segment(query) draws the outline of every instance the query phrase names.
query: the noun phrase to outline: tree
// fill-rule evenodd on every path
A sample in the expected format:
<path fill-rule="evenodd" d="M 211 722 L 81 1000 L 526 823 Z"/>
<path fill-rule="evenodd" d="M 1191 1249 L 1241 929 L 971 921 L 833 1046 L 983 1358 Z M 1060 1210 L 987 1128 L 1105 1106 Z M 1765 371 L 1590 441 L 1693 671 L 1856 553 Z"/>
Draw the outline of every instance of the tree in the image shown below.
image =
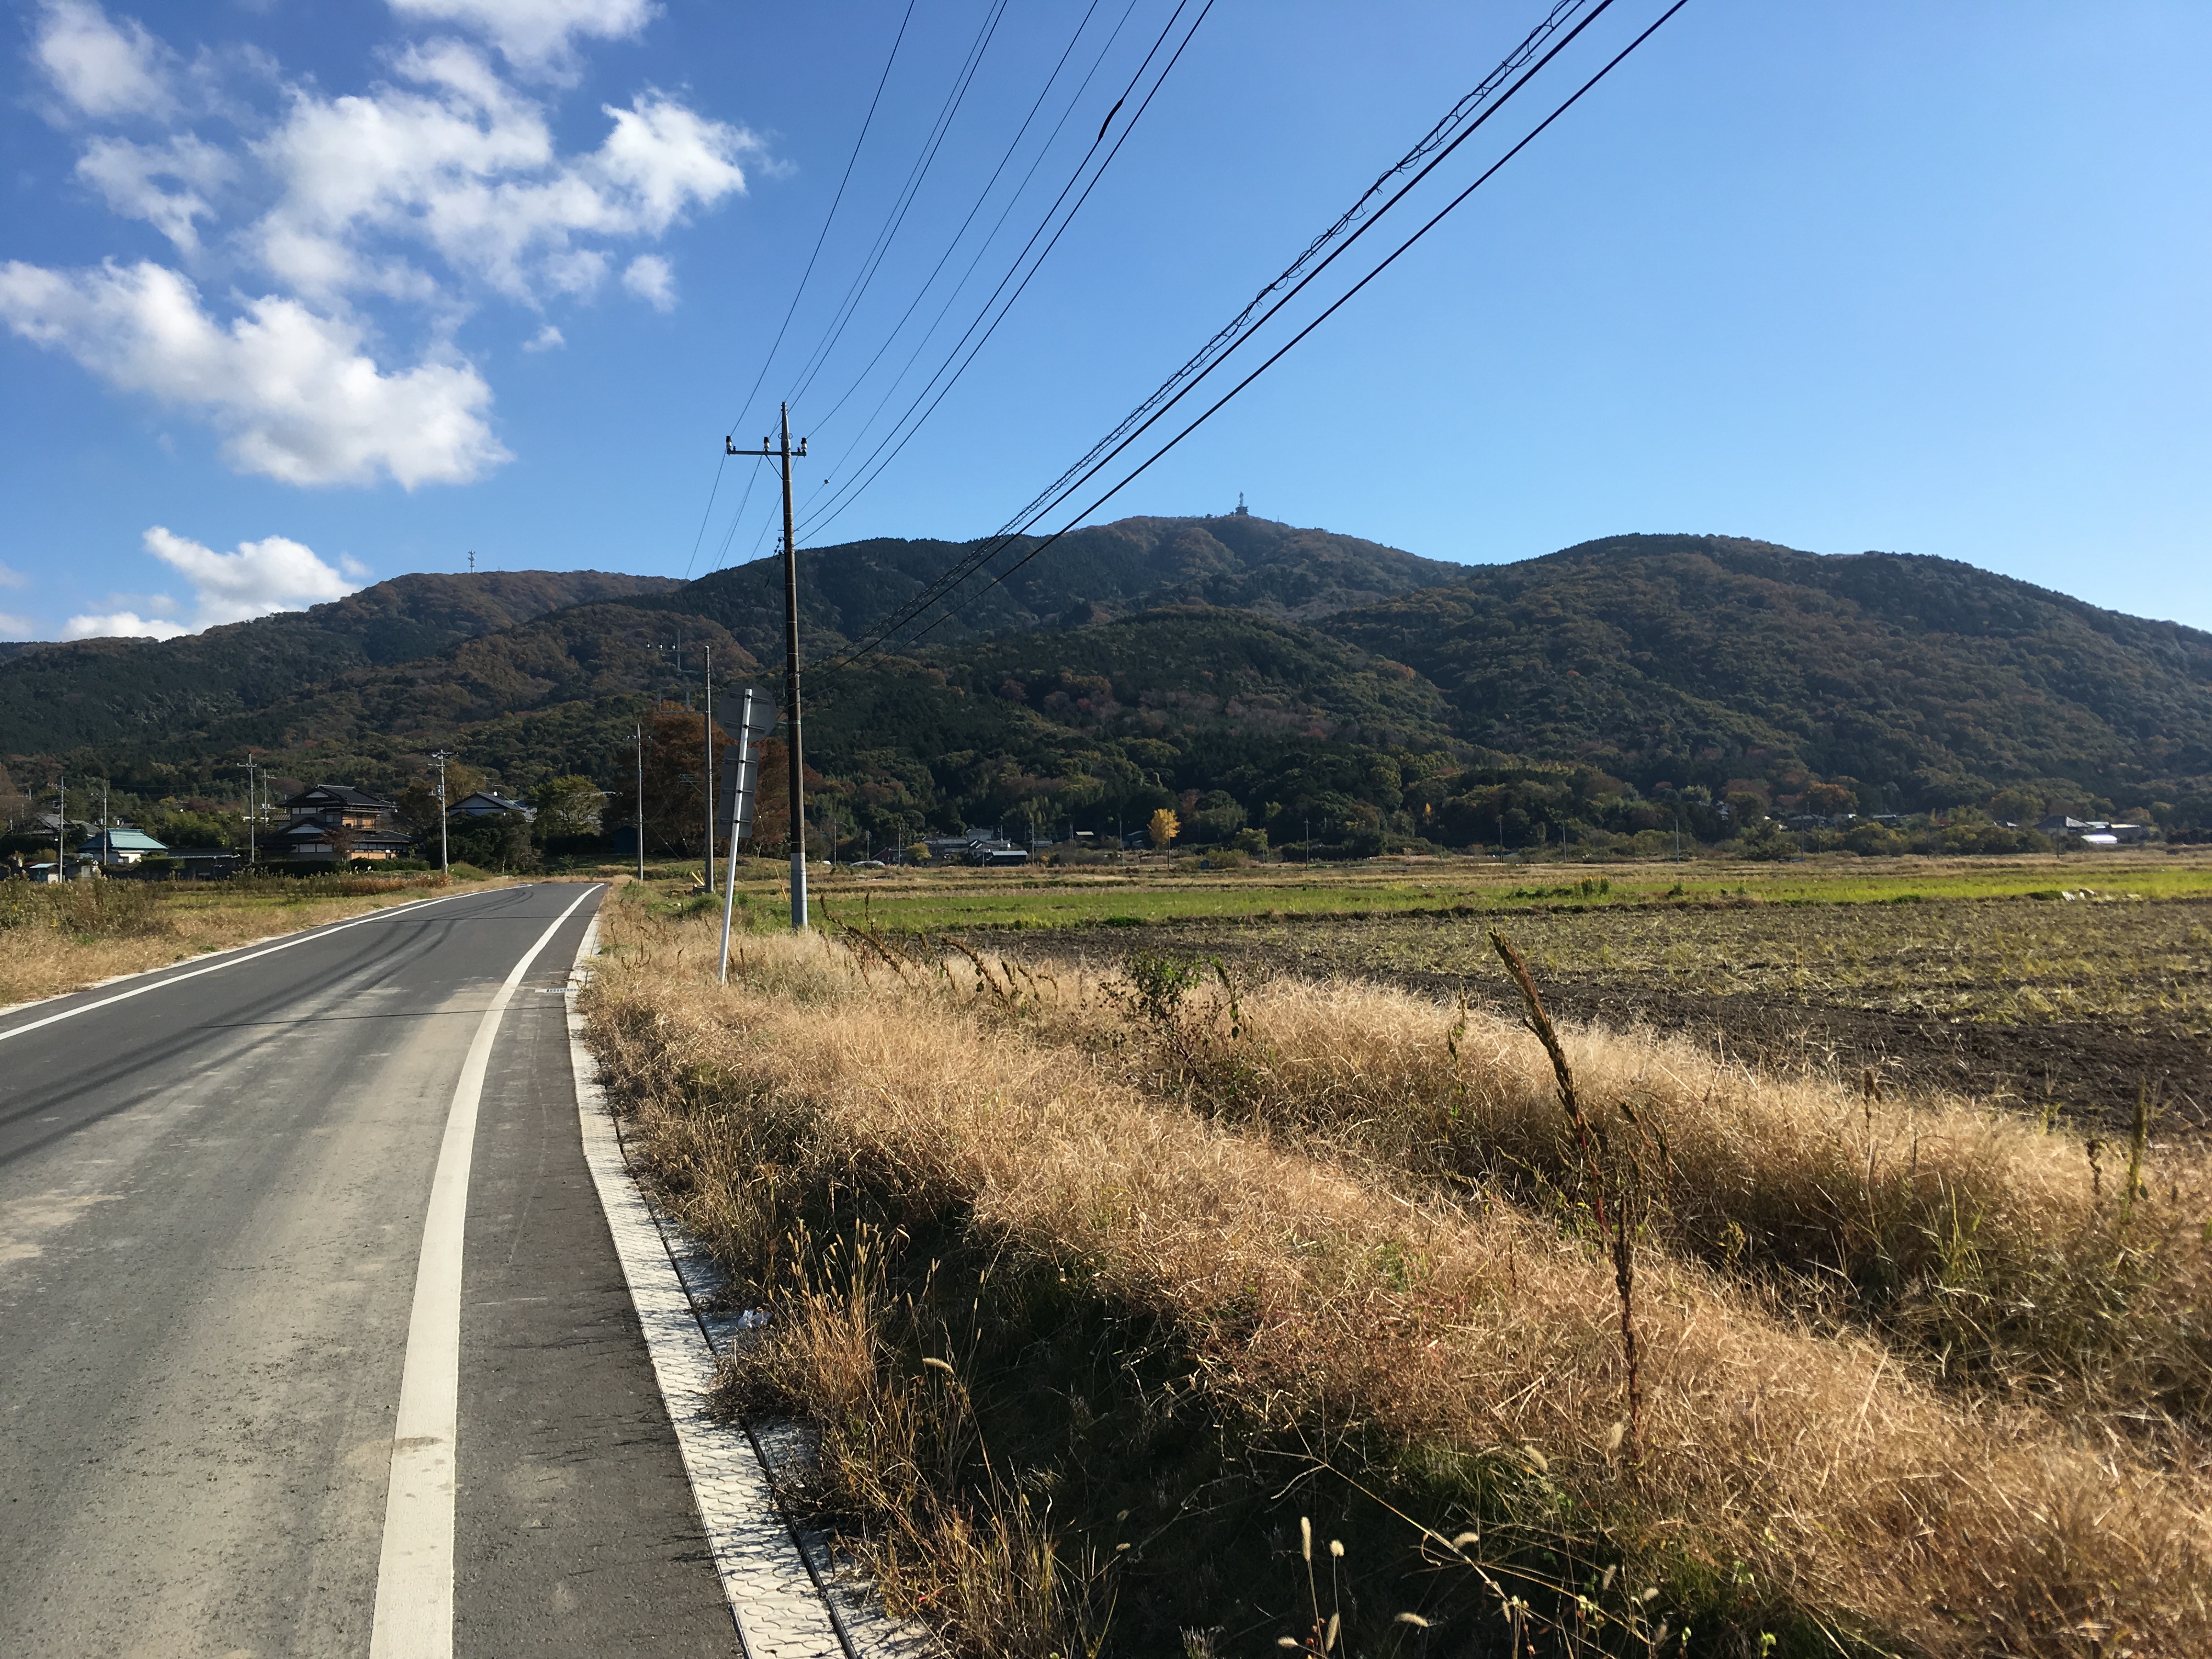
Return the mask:
<path fill-rule="evenodd" d="M 1807 791 L 1808 810 L 1824 816 L 1838 817 L 1856 812 L 1859 803 L 1853 780 L 1838 779 L 1830 781 L 1812 784 Z"/>
<path fill-rule="evenodd" d="M 1172 809 L 1163 807 L 1152 811 L 1148 826 L 1148 839 L 1155 848 L 1164 848 L 1176 839 L 1181 830 L 1180 818 Z"/>
<path fill-rule="evenodd" d="M 564 775 L 547 781 L 532 792 L 532 802 L 536 814 L 534 824 L 536 836 L 541 845 L 562 837 L 596 836 L 599 832 L 605 798 L 589 778 L 578 775 Z"/>

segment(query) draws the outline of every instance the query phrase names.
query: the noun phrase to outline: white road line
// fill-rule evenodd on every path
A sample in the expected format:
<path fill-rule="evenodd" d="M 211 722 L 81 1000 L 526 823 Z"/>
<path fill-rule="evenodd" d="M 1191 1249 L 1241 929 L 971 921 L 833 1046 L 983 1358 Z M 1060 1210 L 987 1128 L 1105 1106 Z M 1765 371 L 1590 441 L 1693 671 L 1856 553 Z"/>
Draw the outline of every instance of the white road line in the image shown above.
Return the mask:
<path fill-rule="evenodd" d="M 370 1650 L 371 1659 L 448 1659 L 452 1656 L 460 1305 L 464 1234 L 475 1132 L 483 1083 L 498 1027 L 520 981 L 562 924 L 598 888 L 586 887 L 518 961 L 494 996 L 467 1052 L 453 1095 L 426 1214 L 397 1417 Z"/>
<path fill-rule="evenodd" d="M 326 927 L 307 930 L 249 954 L 240 955 L 56 1013 L 1 1031 L 1 1042 L 183 981 L 247 963 L 338 932 L 428 906 L 475 894 L 450 894 L 378 910 L 354 920 Z"/>

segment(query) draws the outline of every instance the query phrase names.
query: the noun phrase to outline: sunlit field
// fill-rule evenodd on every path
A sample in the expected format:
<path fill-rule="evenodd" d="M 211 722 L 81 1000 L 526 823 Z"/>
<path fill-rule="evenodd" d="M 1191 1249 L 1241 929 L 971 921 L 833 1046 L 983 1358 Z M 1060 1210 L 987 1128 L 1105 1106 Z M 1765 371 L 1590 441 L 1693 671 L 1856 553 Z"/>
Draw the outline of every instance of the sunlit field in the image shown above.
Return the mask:
<path fill-rule="evenodd" d="M 745 873 L 731 984 L 713 982 L 720 905 L 672 872 L 610 903 L 591 1027 L 649 1180 L 769 1324 L 725 1372 L 727 1406 L 810 1424 L 819 1455 L 790 1498 L 868 1562 L 893 1603 L 964 1654 L 2100 1654 L 2204 1651 L 2211 1644 L 2212 1170 L 2200 1137 L 2212 871 L 2160 854 L 2094 860 L 1611 868 L 1412 862 L 1346 870 L 827 875 L 812 936 L 789 936 L 780 883 Z M 1492 933 L 1527 963 L 1524 992 Z"/>

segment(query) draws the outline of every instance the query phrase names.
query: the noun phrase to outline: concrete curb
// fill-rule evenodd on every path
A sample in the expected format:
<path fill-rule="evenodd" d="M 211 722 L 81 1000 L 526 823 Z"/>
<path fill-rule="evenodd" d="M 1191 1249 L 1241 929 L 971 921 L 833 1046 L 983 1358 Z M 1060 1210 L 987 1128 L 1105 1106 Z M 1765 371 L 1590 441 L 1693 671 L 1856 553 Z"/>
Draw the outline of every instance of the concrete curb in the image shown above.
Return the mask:
<path fill-rule="evenodd" d="M 775 1470 L 805 1455 L 803 1437 L 794 1425 L 744 1425 L 716 1416 L 708 1408 L 719 1355 L 738 1334 L 735 1318 L 702 1313 L 719 1286 L 706 1251 L 652 1206 L 632 1175 L 593 1056 L 585 1046 L 578 997 L 597 951 L 597 915 L 581 939 L 564 999 L 585 1152 L 638 1316 L 719 1575 L 747 1659 L 919 1659 L 937 1650 L 926 1633 L 895 1625 L 854 1572 L 839 1568 L 824 1538 L 792 1526 L 775 1498 Z"/>

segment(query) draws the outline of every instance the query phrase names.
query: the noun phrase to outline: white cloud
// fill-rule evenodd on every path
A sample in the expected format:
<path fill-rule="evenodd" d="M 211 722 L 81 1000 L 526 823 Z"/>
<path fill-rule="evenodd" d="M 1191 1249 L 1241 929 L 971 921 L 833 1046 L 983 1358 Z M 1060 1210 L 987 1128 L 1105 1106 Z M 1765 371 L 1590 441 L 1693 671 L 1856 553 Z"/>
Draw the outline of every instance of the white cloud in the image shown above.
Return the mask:
<path fill-rule="evenodd" d="M 3 563 L 0 563 L 0 586 L 20 589 L 27 586 L 30 580 L 25 574 L 15 570 Z"/>
<path fill-rule="evenodd" d="M 477 52 L 445 40 L 409 50 L 396 64 L 409 85 L 327 100 L 295 88 L 286 118 L 256 150 L 281 181 L 283 195 L 252 233 L 263 263 L 301 293 L 328 296 L 363 290 L 392 291 L 408 281 L 368 242 L 373 234 L 425 244 L 447 263 L 514 298 L 532 303 L 549 293 L 590 294 L 605 280 L 606 256 L 577 239 L 660 237 L 694 206 L 708 206 L 746 187 L 740 158 L 760 152 L 760 141 L 747 131 L 707 118 L 660 93 L 647 92 L 625 108 L 602 106 L 612 126 L 597 150 L 561 157 L 543 108 L 506 85 Z"/>
<path fill-rule="evenodd" d="M 440 34 L 386 55 L 389 77 L 356 94 L 330 96 L 311 78 L 289 79 L 255 47 L 202 49 L 189 64 L 135 19 L 103 10 L 100 0 L 30 0 L 33 59 L 52 86 L 55 118 L 97 118 L 109 127 L 83 141 L 76 175 L 118 215 L 149 223 L 179 250 L 175 265 L 112 260 L 90 270 L 0 261 L 0 320 L 21 337 L 66 353 L 122 392 L 191 411 L 224 434 L 226 459 L 238 469 L 300 485 L 471 482 L 511 458 L 489 428 L 490 386 L 452 342 L 460 324 L 487 289 L 538 312 L 525 351 L 551 351 L 566 342 L 542 311 L 561 297 L 589 299 L 615 283 L 664 311 L 678 299 L 671 259 L 641 248 L 746 187 L 749 167 L 771 165 L 759 138 L 653 88 L 601 109 L 606 123 L 596 148 L 565 151 L 554 132 L 552 102 L 532 94 L 526 76 L 561 80 L 579 43 L 635 36 L 662 9 L 654 0 L 389 0 L 403 19 L 472 31 L 487 46 Z M 129 595 L 110 595 L 108 617 L 169 628 L 169 613 Z M 228 293 L 196 285 L 184 269 L 235 274 L 242 259 L 261 273 Z M 156 131 L 124 137 L 107 118 L 153 122 Z"/>
<path fill-rule="evenodd" d="M 167 115 L 175 106 L 169 85 L 173 54 L 134 19 L 118 28 L 94 0 L 46 0 L 33 40 L 33 55 L 56 89 L 83 114 L 97 118 Z"/>
<path fill-rule="evenodd" d="M 187 132 L 155 146 L 110 137 L 94 139 L 76 164 L 77 175 L 100 190 L 115 213 L 150 222 L 181 250 L 194 252 L 199 244 L 195 220 L 215 214 L 207 195 L 234 177 L 236 165 L 227 153 Z M 164 188 L 161 179 L 174 180 L 175 188 Z"/>
<path fill-rule="evenodd" d="M 195 626 L 204 628 L 337 599 L 362 586 L 325 562 L 307 546 L 279 535 L 243 543 L 232 553 L 220 553 L 156 525 L 143 533 L 145 550 L 185 574 L 195 585 Z"/>
<path fill-rule="evenodd" d="M 392 10 L 407 18 L 455 23 L 487 37 L 518 70 L 558 77 L 572 73 L 572 46 L 576 38 L 619 39 L 635 37 L 660 9 L 652 0 L 391 0 Z"/>
<path fill-rule="evenodd" d="M 649 254 L 638 256 L 625 270 L 623 279 L 623 288 L 649 302 L 658 310 L 665 312 L 672 309 L 676 302 L 672 271 L 667 259 Z"/>
<path fill-rule="evenodd" d="M 465 360 L 425 362 L 404 372 L 387 374 L 366 353 L 358 324 L 313 313 L 295 300 L 272 296 L 250 301 L 226 328 L 207 314 L 191 283 L 150 263 L 67 272 L 10 261 L 0 268 L 0 317 L 25 338 L 64 350 L 118 388 L 205 411 L 230 435 L 225 449 L 236 467 L 295 484 L 366 483 L 387 475 L 404 486 L 471 481 L 509 457 L 483 419 L 490 389 Z"/>
<path fill-rule="evenodd" d="M 37 625 L 30 619 L 10 613 L 0 612 L 0 632 L 13 639 L 21 640 L 31 637 Z"/>
<path fill-rule="evenodd" d="M 216 626 L 337 599 L 358 590 L 371 572 L 343 555 L 335 568 L 303 544 L 279 535 L 242 543 L 232 552 L 222 554 L 157 525 L 143 532 L 144 550 L 184 574 L 194 585 L 194 604 L 189 622 L 165 614 L 143 615 L 135 608 L 70 617 L 61 633 L 64 640 L 104 637 L 172 638 Z M 111 593 L 107 599 L 142 605 L 159 613 L 182 609 L 167 596 Z M 0 617 L 0 626 L 14 620 Z"/>
<path fill-rule="evenodd" d="M 70 617 L 62 631 L 61 639 L 67 641 L 93 638 L 133 637 L 161 640 L 177 637 L 192 631 L 182 623 L 170 619 L 143 617 L 131 611 L 104 614 L 82 614 Z"/>

